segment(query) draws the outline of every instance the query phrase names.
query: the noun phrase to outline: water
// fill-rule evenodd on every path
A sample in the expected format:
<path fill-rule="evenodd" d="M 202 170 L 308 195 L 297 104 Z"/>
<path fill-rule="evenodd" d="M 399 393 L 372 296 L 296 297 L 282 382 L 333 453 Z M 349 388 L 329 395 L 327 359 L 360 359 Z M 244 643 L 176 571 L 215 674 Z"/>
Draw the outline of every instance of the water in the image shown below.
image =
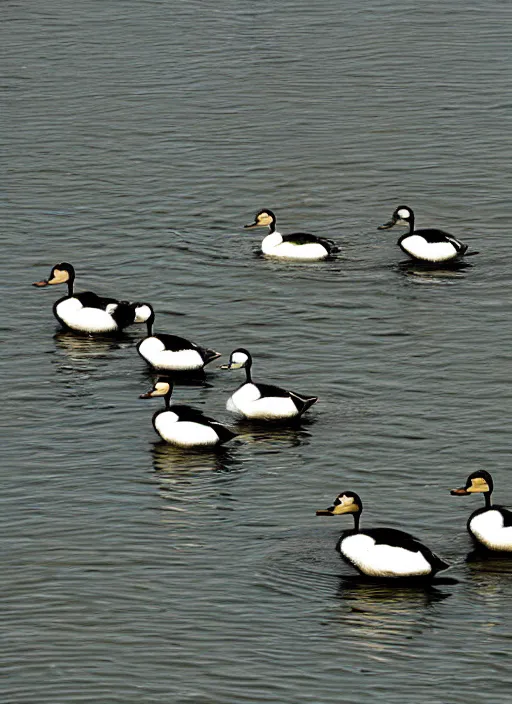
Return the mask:
<path fill-rule="evenodd" d="M 448 492 L 477 467 L 492 471 L 498 500 L 510 501 L 508 420 L 512 410 L 512 391 L 509 378 L 510 251 L 510 5 L 500 0 L 470 5 L 455 0 L 423 7 L 407 2 L 191 2 L 93 1 L 82 5 L 51 0 L 41 5 L 3 2 L 3 117 L 4 129 L 2 378 L 4 432 L 1 497 L 2 701 L 11 703 L 164 702 L 392 703 L 507 702 L 510 698 L 512 566 L 508 561 L 467 562 L 466 518 L 482 498 L 455 499 Z M 30 287 L 62 259 L 76 265 L 78 289 L 154 303 L 157 330 L 182 334 L 228 354 L 242 344 L 254 353 L 254 377 L 321 397 L 299 428 L 272 430 L 240 426 L 240 438 L 219 454 L 187 455 L 159 443 L 150 418 L 161 403 L 139 400 L 152 378 L 133 348 L 143 329 L 131 328 L 121 339 L 92 341 L 59 332 L 50 308 L 62 291 Z M 412 531 L 453 565 L 451 575 L 460 583 L 428 589 L 391 588 L 346 580 L 351 573 L 333 549 L 349 518 L 319 519 L 314 514 L 345 488 L 359 492 L 365 505 L 363 525 L 389 525 Z M 480 252 L 463 271 L 428 273 L 398 265 L 404 257 L 394 243 L 400 232 L 375 230 L 401 202 L 415 208 L 418 224 L 443 227 Z M 262 206 L 275 210 L 282 231 L 307 230 L 337 239 L 343 254 L 334 262 L 292 265 L 253 257 L 263 232 L 241 229 Z M 179 386 L 176 397 L 230 424 L 224 402 L 241 377 L 213 367 L 204 385 Z"/>

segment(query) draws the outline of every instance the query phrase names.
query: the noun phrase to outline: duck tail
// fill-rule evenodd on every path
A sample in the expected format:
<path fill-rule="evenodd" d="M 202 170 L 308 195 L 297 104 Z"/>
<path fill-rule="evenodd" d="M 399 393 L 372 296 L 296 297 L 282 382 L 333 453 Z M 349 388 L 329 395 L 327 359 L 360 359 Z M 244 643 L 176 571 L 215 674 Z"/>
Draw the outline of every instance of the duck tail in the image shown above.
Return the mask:
<path fill-rule="evenodd" d="M 315 403 L 318 401 L 318 397 L 310 397 L 306 399 L 305 398 L 303 410 L 302 412 L 304 412 Z"/>
<path fill-rule="evenodd" d="M 217 421 L 211 421 L 211 426 L 215 431 L 219 437 L 219 444 L 223 444 L 230 441 L 238 435 Z"/>
<path fill-rule="evenodd" d="M 221 353 L 219 353 L 212 349 L 204 349 L 203 351 L 204 363 L 206 365 L 222 356 Z"/>
<path fill-rule="evenodd" d="M 319 241 L 325 246 L 329 253 L 330 256 L 339 252 L 341 248 L 340 247 L 336 242 L 330 239 L 326 238 L 319 238 Z"/>
<path fill-rule="evenodd" d="M 318 401 L 318 397 L 304 397 L 290 391 L 290 395 L 292 398 L 299 411 L 299 415 L 301 415 L 307 411 L 312 405 Z"/>
<path fill-rule="evenodd" d="M 433 574 L 447 569 L 451 566 L 436 555 L 432 553 L 433 562 L 432 566 L 432 570 Z"/>

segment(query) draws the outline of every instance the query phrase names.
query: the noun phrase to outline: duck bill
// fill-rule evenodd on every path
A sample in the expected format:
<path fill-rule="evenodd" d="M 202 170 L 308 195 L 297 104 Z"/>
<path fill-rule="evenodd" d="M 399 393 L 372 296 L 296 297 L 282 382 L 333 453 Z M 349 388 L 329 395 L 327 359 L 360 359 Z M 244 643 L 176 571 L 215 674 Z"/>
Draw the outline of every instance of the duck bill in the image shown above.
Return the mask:
<path fill-rule="evenodd" d="M 244 229 L 250 229 L 254 228 L 258 226 L 258 223 L 256 222 L 255 222 L 248 224 L 244 225 Z"/>
<path fill-rule="evenodd" d="M 31 285 L 38 287 L 45 287 L 49 285 L 49 281 L 47 280 L 40 280 L 42 281 L 35 282 Z"/>
<path fill-rule="evenodd" d="M 149 392 L 144 393 L 139 396 L 140 399 L 145 399 L 152 398 L 154 394 L 153 395 L 153 391 L 149 391 Z"/>
<path fill-rule="evenodd" d="M 396 220 L 390 220 L 390 221 L 379 226 L 378 227 L 377 229 L 380 230 L 386 230 L 391 228 L 396 224 Z"/>
<path fill-rule="evenodd" d="M 329 509 L 321 510 L 317 510 L 316 513 L 317 516 L 330 516 L 334 515 L 334 506 L 332 507 L 327 508 Z"/>
<path fill-rule="evenodd" d="M 225 370 L 234 370 L 242 368 L 243 364 L 231 363 L 227 363 L 229 364 L 220 365 L 219 368 Z"/>
<path fill-rule="evenodd" d="M 462 488 L 452 489 L 450 492 L 451 496 L 452 495 L 462 496 L 469 495 L 470 492 L 464 487 L 460 487 Z"/>

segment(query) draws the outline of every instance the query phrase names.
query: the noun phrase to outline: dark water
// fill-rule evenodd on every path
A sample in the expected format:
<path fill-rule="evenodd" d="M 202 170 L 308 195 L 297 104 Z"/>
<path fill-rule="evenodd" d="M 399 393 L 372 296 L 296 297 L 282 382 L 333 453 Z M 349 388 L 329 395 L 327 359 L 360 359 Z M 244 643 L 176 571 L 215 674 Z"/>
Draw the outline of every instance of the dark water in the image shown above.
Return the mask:
<path fill-rule="evenodd" d="M 492 471 L 499 500 L 512 501 L 510 474 L 510 214 L 510 3 L 500 0 L 485 3 L 337 2 L 158 2 L 95 0 L 83 4 L 49 0 L 44 3 L 2 2 L 4 179 L 1 197 L 3 266 L 1 363 L 4 435 L 0 501 L 1 551 L 2 701 L 19 703 L 138 702 L 417 703 L 509 702 L 511 685 L 512 563 L 469 563 L 465 520 L 480 498 L 454 499 L 448 493 L 478 467 Z M 321 397 L 300 428 L 269 431 L 241 426 L 241 437 L 221 454 L 187 455 L 159 443 L 150 418 L 160 403 L 138 400 L 152 380 L 133 348 L 143 329 L 132 328 L 122 339 L 93 341 L 58 332 L 50 307 L 61 291 L 30 288 L 62 259 L 78 268 L 77 287 L 155 304 L 158 330 L 182 334 L 224 352 L 245 345 L 255 356 L 255 377 Z M 366 503 L 362 523 L 410 529 L 452 564 L 458 584 L 429 589 L 393 588 L 343 580 L 350 572 L 333 550 L 338 534 L 351 520 L 315 518 L 343 488 L 356 490 Z M 481 253 L 466 270 L 427 273 L 397 265 L 404 257 L 394 243 L 399 233 L 375 230 L 401 202 L 415 208 L 418 224 L 442 226 Z M 241 229 L 262 206 L 274 209 L 283 231 L 307 230 L 339 240 L 343 253 L 335 262 L 291 265 L 253 257 L 261 232 Z M 179 386 L 174 396 L 230 423 L 224 402 L 241 377 L 211 369 L 204 386 Z"/>

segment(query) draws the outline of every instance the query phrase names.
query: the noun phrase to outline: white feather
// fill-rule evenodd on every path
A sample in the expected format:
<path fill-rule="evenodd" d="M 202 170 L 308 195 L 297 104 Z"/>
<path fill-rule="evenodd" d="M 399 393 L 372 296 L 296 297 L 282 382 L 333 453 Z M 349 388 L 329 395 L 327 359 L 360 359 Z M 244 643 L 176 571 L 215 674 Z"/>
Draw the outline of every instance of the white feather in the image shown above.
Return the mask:
<path fill-rule="evenodd" d="M 144 359 L 155 368 L 176 371 L 189 371 L 203 368 L 204 362 L 198 351 L 194 349 L 188 349 L 176 351 L 166 350 L 163 342 L 156 337 L 150 337 L 143 340 L 139 346 L 139 352 Z"/>
<path fill-rule="evenodd" d="M 394 577 L 420 576 L 430 574 L 432 570 L 431 565 L 420 552 L 414 552 L 400 547 L 383 544 L 376 544 L 374 539 L 363 532 L 345 538 L 341 541 L 340 550 L 347 559 L 354 564 L 365 574 L 371 576 Z"/>
<path fill-rule="evenodd" d="M 219 441 L 219 437 L 213 428 L 207 425 L 190 421 L 180 421 L 178 415 L 171 410 L 160 413 L 155 420 L 155 427 L 157 431 L 166 442 L 182 447 L 204 447 L 217 445 Z"/>
<path fill-rule="evenodd" d="M 273 420 L 297 417 L 299 413 L 297 408 L 290 397 L 262 397 L 256 385 L 251 383 L 246 383 L 236 391 L 228 400 L 226 406 L 227 410 L 240 414 L 247 418 L 266 420 Z"/>
<path fill-rule="evenodd" d="M 231 360 L 234 364 L 238 364 L 243 365 L 248 361 L 248 357 L 245 353 L 238 351 L 234 351 L 231 356 Z"/>
<path fill-rule="evenodd" d="M 456 247 L 450 242 L 439 242 L 429 243 L 421 236 L 416 234 L 412 234 L 401 241 L 401 246 L 412 256 L 418 259 L 434 262 L 440 262 L 452 259 L 458 254 Z"/>
<path fill-rule="evenodd" d="M 469 527 L 471 532 L 477 540 L 491 550 L 504 551 L 512 551 L 512 527 L 503 527 L 503 515 L 497 510 L 490 509 L 479 514 L 470 520 Z"/>
<path fill-rule="evenodd" d="M 137 306 L 135 308 L 135 318 L 134 323 L 143 323 L 147 321 L 150 317 L 152 313 L 151 309 L 148 305 L 144 304 L 145 305 Z"/>
<path fill-rule="evenodd" d="M 56 312 L 59 318 L 70 328 L 77 331 L 94 333 L 111 332 L 118 330 L 118 326 L 110 314 L 104 310 L 90 307 L 83 307 L 81 303 L 78 299 L 71 297 L 63 301 L 56 306 Z M 111 310 L 115 310 L 116 304 L 111 304 Z"/>
<path fill-rule="evenodd" d="M 323 245 L 319 243 L 294 244 L 290 242 L 283 242 L 282 236 L 279 232 L 275 232 L 263 238 L 262 245 L 262 251 L 265 255 L 279 257 L 288 259 L 315 260 L 323 259 L 329 256 L 329 253 Z"/>

